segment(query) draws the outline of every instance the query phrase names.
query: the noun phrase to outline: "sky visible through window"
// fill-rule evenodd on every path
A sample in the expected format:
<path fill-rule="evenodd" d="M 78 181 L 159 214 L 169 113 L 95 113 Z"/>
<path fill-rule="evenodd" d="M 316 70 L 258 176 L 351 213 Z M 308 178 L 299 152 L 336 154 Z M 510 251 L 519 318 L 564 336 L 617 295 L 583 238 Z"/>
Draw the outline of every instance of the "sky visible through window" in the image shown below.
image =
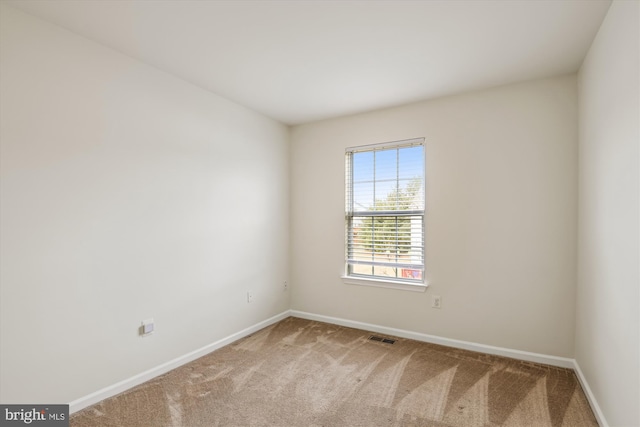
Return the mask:
<path fill-rule="evenodd" d="M 388 195 L 394 192 L 397 188 L 404 189 L 413 180 L 417 178 L 422 179 L 424 175 L 423 166 L 424 155 L 423 151 L 424 147 L 420 146 L 406 147 L 388 150 L 357 152 L 353 154 L 353 185 L 354 203 L 353 208 L 355 212 L 375 210 L 376 203 L 386 199 Z"/>

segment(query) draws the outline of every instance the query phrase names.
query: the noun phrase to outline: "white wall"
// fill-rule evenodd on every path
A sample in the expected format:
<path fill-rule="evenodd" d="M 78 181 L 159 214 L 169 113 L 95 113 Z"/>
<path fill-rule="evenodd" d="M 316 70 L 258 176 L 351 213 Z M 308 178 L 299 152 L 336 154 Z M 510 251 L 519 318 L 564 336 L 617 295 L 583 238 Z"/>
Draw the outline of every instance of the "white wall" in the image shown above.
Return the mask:
<path fill-rule="evenodd" d="M 281 291 L 288 272 L 288 158 L 289 154 L 288 129 L 282 125 L 107 48 L 3 5 L 1 11 L 1 193 L 1 309 L 0 400 L 4 403 L 45 402 L 66 403 L 220 339 L 290 308 L 288 294 Z M 157 330 L 150 338 L 137 337 L 139 321 L 154 316 Z M 246 290 L 255 291 L 254 303 L 246 304 Z"/>
<path fill-rule="evenodd" d="M 638 1 L 614 1 L 585 60 L 579 75 L 580 144 L 579 149 L 579 265 L 577 297 L 576 359 L 608 423 L 613 426 L 640 426 L 640 369 L 639 234 L 639 154 L 640 126 L 639 7 Z"/>
<path fill-rule="evenodd" d="M 577 154 L 577 79 L 573 75 L 490 89 L 381 111 L 298 126 L 292 129 L 291 188 L 292 207 L 291 246 L 292 309 L 501 347 L 564 357 L 573 357 L 575 284 L 576 280 Z M 430 286 L 426 293 L 347 285 L 341 281 L 344 261 L 344 148 L 350 146 L 411 138 L 426 137 L 427 175 L 426 266 Z M 442 295 L 442 310 L 431 309 L 431 295 Z"/>

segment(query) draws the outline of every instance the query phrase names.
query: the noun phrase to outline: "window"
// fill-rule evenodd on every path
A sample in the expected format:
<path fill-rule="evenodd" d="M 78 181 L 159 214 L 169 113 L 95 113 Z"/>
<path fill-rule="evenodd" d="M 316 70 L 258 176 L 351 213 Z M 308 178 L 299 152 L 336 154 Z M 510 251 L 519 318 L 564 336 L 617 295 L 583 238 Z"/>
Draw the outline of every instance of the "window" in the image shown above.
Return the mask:
<path fill-rule="evenodd" d="M 424 221 L 425 199 L 425 171 L 424 138 L 349 148 L 346 151 L 346 207 L 345 211 L 346 233 L 346 279 L 363 279 L 371 284 L 424 285 Z"/>

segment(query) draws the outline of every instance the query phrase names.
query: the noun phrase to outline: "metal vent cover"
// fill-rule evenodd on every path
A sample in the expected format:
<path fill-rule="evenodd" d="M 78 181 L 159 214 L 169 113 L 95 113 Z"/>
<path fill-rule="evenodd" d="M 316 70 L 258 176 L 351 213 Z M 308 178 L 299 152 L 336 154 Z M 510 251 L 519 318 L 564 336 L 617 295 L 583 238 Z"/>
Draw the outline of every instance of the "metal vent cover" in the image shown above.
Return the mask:
<path fill-rule="evenodd" d="M 382 342 L 383 343 L 389 344 L 393 344 L 397 341 L 396 340 L 385 338 L 378 336 L 373 335 L 368 338 L 368 339 L 372 341 Z"/>

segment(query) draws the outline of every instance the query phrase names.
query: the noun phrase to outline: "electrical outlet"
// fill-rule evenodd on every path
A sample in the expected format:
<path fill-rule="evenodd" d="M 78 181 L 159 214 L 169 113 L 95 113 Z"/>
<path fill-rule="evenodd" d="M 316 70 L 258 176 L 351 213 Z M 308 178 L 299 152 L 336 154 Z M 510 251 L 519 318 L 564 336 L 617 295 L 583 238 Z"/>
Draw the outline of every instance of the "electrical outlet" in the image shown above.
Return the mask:
<path fill-rule="evenodd" d="M 288 291 L 288 283 L 289 282 L 285 281 L 283 283 L 283 290 L 284 292 Z"/>
<path fill-rule="evenodd" d="M 139 329 L 140 335 L 144 337 L 150 335 L 154 332 L 155 328 L 154 318 L 150 318 L 152 319 L 147 319 L 142 321 Z"/>
<path fill-rule="evenodd" d="M 250 291 L 248 291 L 247 294 L 247 303 L 251 303 L 253 300 L 253 293 Z"/>
<path fill-rule="evenodd" d="M 435 296 L 434 294 L 432 301 L 432 307 L 435 308 L 440 309 L 442 306 L 442 301 L 441 296 Z"/>

